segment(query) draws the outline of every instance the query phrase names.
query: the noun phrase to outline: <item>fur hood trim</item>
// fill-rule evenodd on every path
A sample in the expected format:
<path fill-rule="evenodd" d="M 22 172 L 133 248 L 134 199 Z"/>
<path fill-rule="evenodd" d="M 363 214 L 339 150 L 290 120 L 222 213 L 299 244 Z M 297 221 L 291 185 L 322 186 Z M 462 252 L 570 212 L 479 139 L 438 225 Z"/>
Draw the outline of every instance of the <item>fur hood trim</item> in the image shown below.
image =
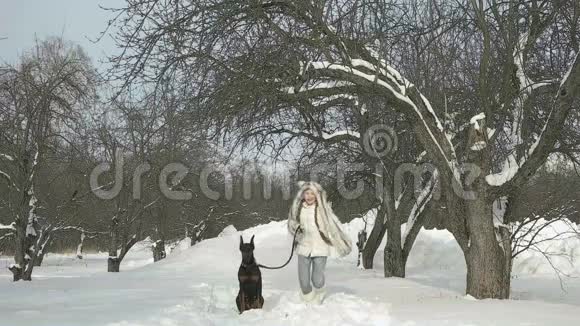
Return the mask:
<path fill-rule="evenodd" d="M 299 189 L 293 201 L 288 218 L 288 230 L 293 235 L 300 224 L 299 218 L 300 206 L 302 203 L 302 195 L 304 191 L 310 189 L 315 193 L 317 201 L 317 211 L 319 230 L 324 236 L 330 240 L 331 250 L 331 256 L 343 257 L 351 252 L 351 241 L 347 234 L 345 234 L 341 228 L 341 222 L 332 210 L 330 201 L 328 202 L 326 193 L 319 183 L 310 181 L 306 182 L 302 181 L 298 183 Z"/>

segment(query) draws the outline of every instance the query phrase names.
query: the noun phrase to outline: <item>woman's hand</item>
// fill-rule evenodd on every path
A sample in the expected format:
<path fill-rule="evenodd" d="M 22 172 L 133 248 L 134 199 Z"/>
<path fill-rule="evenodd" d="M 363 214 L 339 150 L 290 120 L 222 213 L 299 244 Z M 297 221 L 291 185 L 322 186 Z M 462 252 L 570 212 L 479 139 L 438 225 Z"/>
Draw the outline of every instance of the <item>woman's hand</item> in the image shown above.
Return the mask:
<path fill-rule="evenodd" d="M 293 245 L 297 245 L 300 241 L 301 237 L 303 233 L 303 231 L 300 225 L 296 229 L 294 237 Z"/>

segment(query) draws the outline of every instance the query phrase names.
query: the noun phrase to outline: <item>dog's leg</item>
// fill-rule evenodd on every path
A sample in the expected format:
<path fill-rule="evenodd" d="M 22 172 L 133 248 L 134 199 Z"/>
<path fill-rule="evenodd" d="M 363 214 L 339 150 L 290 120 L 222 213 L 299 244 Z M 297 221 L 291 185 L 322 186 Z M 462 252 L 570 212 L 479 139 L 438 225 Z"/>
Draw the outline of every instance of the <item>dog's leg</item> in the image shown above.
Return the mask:
<path fill-rule="evenodd" d="M 260 295 L 258 299 L 258 308 L 261 309 L 263 308 L 264 302 L 264 298 Z"/>
<path fill-rule="evenodd" d="M 241 294 L 241 304 L 242 308 L 240 312 L 240 314 L 244 312 L 246 309 L 247 311 L 247 306 L 245 298 L 246 297 L 244 293 L 242 291 Z"/>
<path fill-rule="evenodd" d="M 262 308 L 264 303 L 264 299 L 262 295 L 262 282 L 261 277 L 260 277 L 258 285 L 258 295 L 257 299 L 258 307 L 256 308 Z"/>
<path fill-rule="evenodd" d="M 253 299 L 251 303 L 251 309 L 260 309 L 262 305 L 262 299 L 261 301 L 260 297 L 256 297 L 258 298 Z"/>
<path fill-rule="evenodd" d="M 238 310 L 241 315 L 242 312 L 242 308 L 241 295 L 241 291 L 239 291 L 237 296 L 236 299 L 236 303 Z"/>

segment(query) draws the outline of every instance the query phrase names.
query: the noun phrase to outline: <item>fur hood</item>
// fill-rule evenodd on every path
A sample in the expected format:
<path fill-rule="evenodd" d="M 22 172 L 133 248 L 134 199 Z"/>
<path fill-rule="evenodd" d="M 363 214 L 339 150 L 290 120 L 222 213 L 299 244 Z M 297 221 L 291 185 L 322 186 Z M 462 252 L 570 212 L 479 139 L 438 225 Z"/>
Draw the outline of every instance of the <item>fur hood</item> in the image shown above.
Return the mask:
<path fill-rule="evenodd" d="M 293 236 L 300 224 L 299 217 L 300 210 L 302 203 L 302 195 L 305 190 L 309 189 L 313 190 L 316 195 L 317 203 L 317 217 L 319 229 L 322 235 L 330 241 L 331 256 L 343 257 L 351 252 L 351 242 L 349 237 L 344 233 L 340 227 L 341 223 L 337 216 L 332 212 L 331 203 L 327 202 L 327 197 L 326 193 L 320 184 L 311 181 L 307 182 L 302 181 L 298 183 L 299 189 L 293 201 L 288 218 L 288 230 Z M 298 243 L 302 240 L 299 233 L 297 237 Z"/>

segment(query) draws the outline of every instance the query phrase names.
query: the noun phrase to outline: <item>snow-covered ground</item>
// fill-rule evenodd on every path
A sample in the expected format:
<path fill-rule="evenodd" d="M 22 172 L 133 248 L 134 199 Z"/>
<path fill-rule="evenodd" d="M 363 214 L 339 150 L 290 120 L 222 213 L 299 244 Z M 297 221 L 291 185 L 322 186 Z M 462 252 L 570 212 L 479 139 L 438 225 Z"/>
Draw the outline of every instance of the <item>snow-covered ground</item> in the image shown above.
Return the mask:
<path fill-rule="evenodd" d="M 106 254 L 86 255 L 82 261 L 66 255 L 48 255 L 43 267 L 35 269 L 33 282 L 10 282 L 9 272 L 3 267 L 11 262 L 7 256 L 0 259 L 0 326 L 14 326 L 165 325 L 320 325 L 580 325 L 580 279 L 567 277 L 562 285 L 544 258 L 532 253 L 523 255 L 514 265 L 513 300 L 475 300 L 464 295 L 465 266 L 460 250 L 446 231 L 425 231 L 421 233 L 409 261 L 407 279 L 386 279 L 382 277 L 382 254 L 377 254 L 375 270 L 360 270 L 356 268 L 356 252 L 342 259 L 329 260 L 327 267 L 328 296 L 322 306 L 306 306 L 299 300 L 295 258 L 284 270 L 263 270 L 265 306 L 263 310 L 252 310 L 239 315 L 234 304 L 238 285 L 236 277 L 240 261 L 238 248 L 240 232 L 248 240 L 255 233 L 256 257 L 263 264 L 276 265 L 288 258 L 290 241 L 284 222 L 274 222 L 239 232 L 229 229 L 217 238 L 204 241 L 189 249 L 185 241 L 163 261 L 153 264 L 148 243 L 141 243 L 132 250 L 121 266 L 122 273 L 106 273 Z M 554 263 L 570 274 L 580 278 L 580 239 L 572 238 L 555 245 L 555 250 L 572 254 L 576 260 L 575 265 L 563 260 Z M 354 238 L 362 224 L 361 219 L 344 226 Z"/>

